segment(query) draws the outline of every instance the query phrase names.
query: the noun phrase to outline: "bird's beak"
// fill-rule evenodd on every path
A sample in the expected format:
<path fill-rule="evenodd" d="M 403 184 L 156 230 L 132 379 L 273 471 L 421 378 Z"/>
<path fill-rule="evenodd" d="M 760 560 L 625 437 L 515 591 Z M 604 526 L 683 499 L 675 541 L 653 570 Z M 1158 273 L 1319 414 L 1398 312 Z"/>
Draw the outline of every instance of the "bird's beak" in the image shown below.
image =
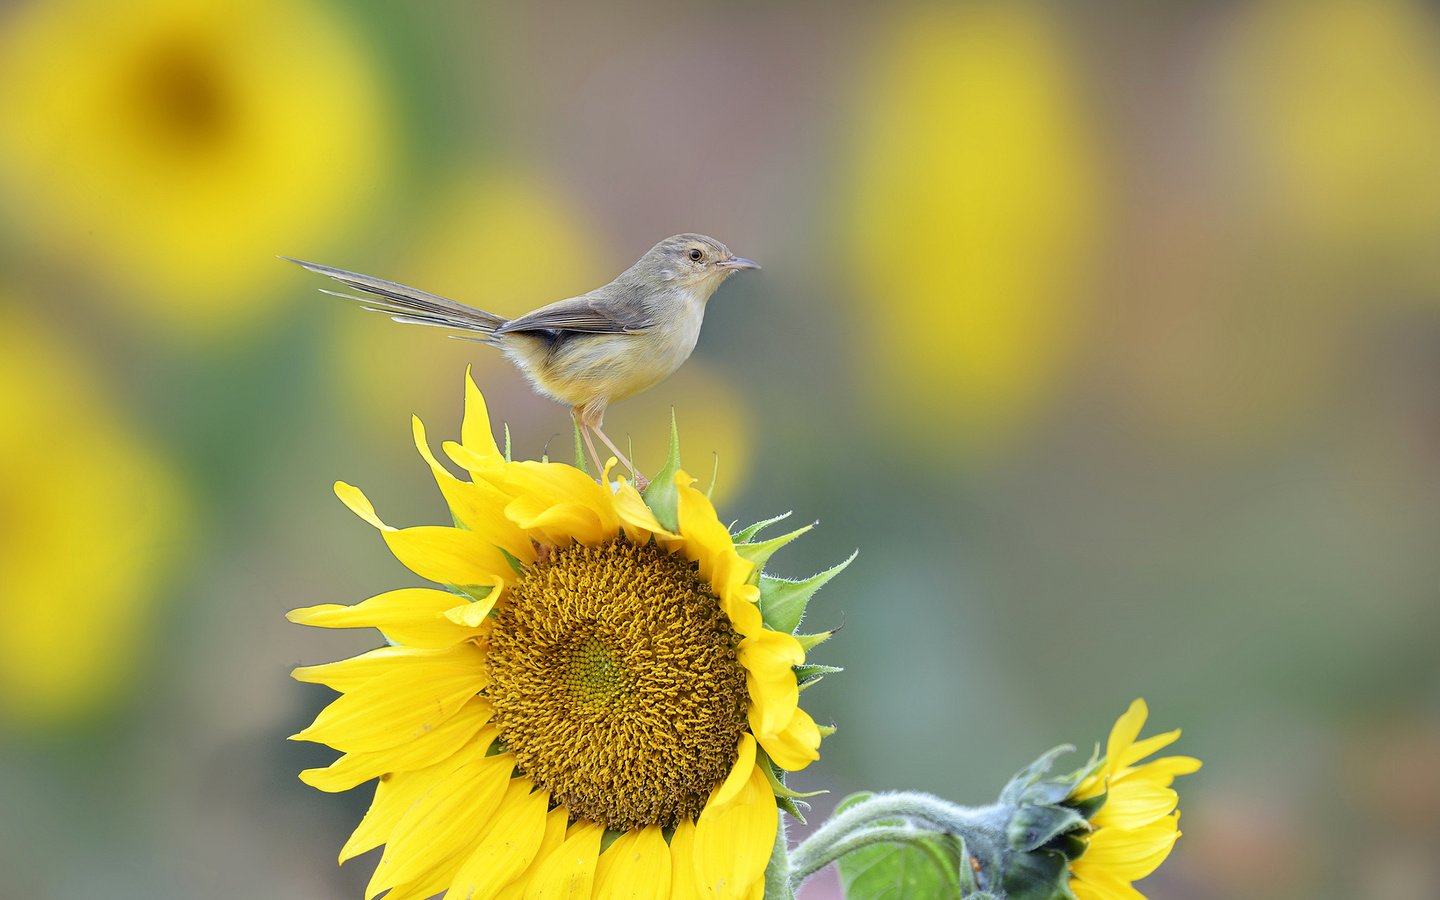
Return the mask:
<path fill-rule="evenodd" d="M 746 258 L 731 256 L 730 258 L 715 263 L 716 268 L 740 270 L 757 270 L 761 268 L 760 264 L 753 260 Z"/>

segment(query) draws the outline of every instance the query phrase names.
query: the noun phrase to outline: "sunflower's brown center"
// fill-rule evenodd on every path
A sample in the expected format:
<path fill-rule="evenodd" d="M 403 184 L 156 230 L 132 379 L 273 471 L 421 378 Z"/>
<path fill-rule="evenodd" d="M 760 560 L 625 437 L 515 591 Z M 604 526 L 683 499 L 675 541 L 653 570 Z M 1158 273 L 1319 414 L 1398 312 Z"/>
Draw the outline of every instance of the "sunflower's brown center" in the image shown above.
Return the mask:
<path fill-rule="evenodd" d="M 574 546 L 553 552 L 520 575 L 496 610 L 488 657 L 492 680 L 488 690 L 502 742 L 514 754 L 518 766 L 574 814 L 620 831 L 657 823 L 665 827 L 701 811 L 712 789 L 724 779 L 735 763 L 739 738 L 746 726 L 746 674 L 736 658 L 737 637 L 711 588 L 692 563 L 650 544 L 637 545 L 622 539 L 597 547 Z"/>
<path fill-rule="evenodd" d="M 137 61 L 133 76 L 133 97 L 144 121 L 163 142 L 175 149 L 191 152 L 212 147 L 227 135 L 235 117 L 232 93 L 218 59 L 208 47 L 189 39 L 177 37 L 159 42 Z"/>

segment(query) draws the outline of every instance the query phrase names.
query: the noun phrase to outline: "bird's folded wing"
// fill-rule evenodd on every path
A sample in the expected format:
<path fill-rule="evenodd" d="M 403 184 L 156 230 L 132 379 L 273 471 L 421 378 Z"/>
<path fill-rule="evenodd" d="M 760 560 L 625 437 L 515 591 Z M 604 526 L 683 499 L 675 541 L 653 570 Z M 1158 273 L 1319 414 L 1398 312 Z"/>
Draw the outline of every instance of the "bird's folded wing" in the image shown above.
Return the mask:
<path fill-rule="evenodd" d="M 498 329 L 497 333 L 536 331 L 569 331 L 606 334 L 640 333 L 651 327 L 653 323 L 642 305 L 634 302 L 615 302 L 592 294 L 554 302 L 510 321 Z"/>

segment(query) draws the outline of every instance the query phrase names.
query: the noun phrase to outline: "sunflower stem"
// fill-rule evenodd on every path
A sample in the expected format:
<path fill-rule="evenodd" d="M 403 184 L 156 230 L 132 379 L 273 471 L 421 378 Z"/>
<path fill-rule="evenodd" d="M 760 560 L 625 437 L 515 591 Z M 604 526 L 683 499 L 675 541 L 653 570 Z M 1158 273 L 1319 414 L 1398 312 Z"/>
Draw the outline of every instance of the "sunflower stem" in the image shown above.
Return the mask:
<path fill-rule="evenodd" d="M 905 825 L 878 826 L 856 831 L 826 846 L 817 847 L 802 845 L 796 852 L 791 861 L 791 877 L 797 885 L 849 853 L 879 843 L 914 844 L 919 848 L 935 857 L 936 862 L 943 868 L 949 865 L 949 861 L 938 854 L 929 838 L 934 836 L 934 832 Z"/>
<path fill-rule="evenodd" d="M 794 887 L 798 882 L 794 875 L 789 855 L 786 832 L 786 817 L 780 814 L 774 848 L 765 872 L 765 885 L 764 896 L 765 900 L 794 900 Z"/>
<path fill-rule="evenodd" d="M 934 848 L 921 840 L 938 832 L 956 835 L 963 839 L 968 852 L 987 857 L 1004 845 L 1007 810 L 997 806 L 978 808 L 964 807 L 923 792 L 894 792 L 870 796 L 836 814 L 798 845 L 791 856 L 790 871 L 796 885 L 852 851 L 881 842 L 921 844 L 930 853 Z"/>

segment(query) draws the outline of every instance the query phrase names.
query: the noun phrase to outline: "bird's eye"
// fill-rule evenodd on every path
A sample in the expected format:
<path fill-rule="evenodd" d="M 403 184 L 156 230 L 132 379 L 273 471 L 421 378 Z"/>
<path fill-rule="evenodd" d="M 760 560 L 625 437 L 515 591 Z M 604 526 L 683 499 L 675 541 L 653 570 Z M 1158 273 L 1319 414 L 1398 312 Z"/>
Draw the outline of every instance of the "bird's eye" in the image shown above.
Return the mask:
<path fill-rule="evenodd" d="M 689 256 L 692 260 L 697 261 L 701 260 L 704 254 L 702 250 L 698 248 L 692 248 L 689 252 Z"/>

